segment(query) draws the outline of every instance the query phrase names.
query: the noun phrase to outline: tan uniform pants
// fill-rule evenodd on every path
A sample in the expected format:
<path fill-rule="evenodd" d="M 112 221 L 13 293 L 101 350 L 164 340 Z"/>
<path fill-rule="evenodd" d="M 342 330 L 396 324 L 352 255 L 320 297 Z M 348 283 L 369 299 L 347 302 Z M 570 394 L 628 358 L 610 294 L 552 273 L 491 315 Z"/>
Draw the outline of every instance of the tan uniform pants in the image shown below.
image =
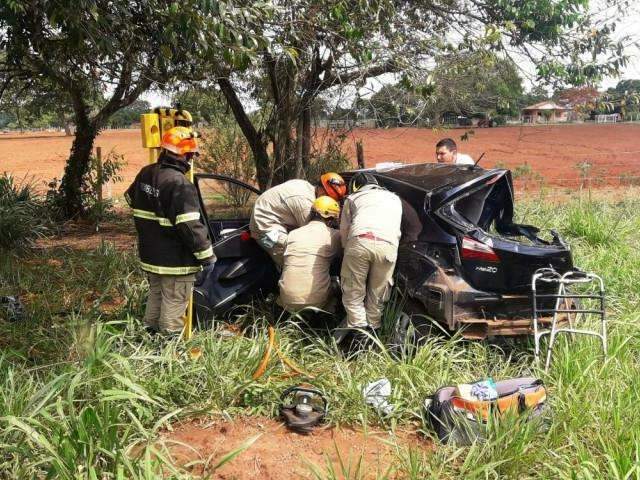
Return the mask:
<path fill-rule="evenodd" d="M 375 328 L 380 328 L 384 303 L 389 297 L 393 280 L 393 274 L 397 257 L 397 247 L 384 241 L 356 237 L 349 239 L 345 248 L 341 271 L 341 279 L 343 294 L 343 304 L 347 313 L 347 325 L 352 328 L 360 328 L 368 326 Z"/>
<path fill-rule="evenodd" d="M 195 279 L 195 274 L 181 275 L 163 275 L 147 272 L 149 283 L 149 291 L 144 320 L 146 325 L 159 331 L 167 333 L 180 333 L 184 325 L 183 317 L 185 313 L 189 299 L 191 295 Z"/>
<path fill-rule="evenodd" d="M 285 310 L 291 313 L 295 313 L 310 307 L 319 309 L 331 314 L 335 312 L 337 301 L 335 297 L 328 298 L 324 303 L 318 304 L 288 304 L 282 301 L 282 300 L 279 296 L 275 302 Z"/>

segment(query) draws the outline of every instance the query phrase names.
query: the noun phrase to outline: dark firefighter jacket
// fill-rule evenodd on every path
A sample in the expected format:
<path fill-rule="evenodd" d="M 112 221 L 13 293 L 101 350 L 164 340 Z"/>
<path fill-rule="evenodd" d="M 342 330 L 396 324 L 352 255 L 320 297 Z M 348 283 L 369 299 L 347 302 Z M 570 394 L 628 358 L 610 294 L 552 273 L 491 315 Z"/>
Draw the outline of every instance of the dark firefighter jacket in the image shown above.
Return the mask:
<path fill-rule="evenodd" d="M 133 214 L 138 236 L 139 254 L 143 270 L 153 273 L 171 275 L 184 275 L 202 270 L 201 264 L 215 261 L 211 242 L 208 237 L 206 227 L 200 220 L 200 211 L 195 186 L 184 176 L 189 167 L 187 162 L 167 152 L 163 152 L 157 162 L 143 168 L 125 194 L 126 200 L 133 209 Z"/>

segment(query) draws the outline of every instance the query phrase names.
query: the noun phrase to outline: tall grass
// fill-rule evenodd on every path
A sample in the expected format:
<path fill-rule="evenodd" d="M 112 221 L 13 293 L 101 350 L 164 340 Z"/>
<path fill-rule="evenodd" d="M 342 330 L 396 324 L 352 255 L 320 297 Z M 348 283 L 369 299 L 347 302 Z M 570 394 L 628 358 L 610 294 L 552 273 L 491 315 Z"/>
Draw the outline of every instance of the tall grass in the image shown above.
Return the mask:
<path fill-rule="evenodd" d="M 196 333 L 189 345 L 150 338 L 140 328 L 145 285 L 133 257 L 105 245 L 91 252 L 51 251 L 37 255 L 0 257 L 0 295 L 16 291 L 27 293 L 27 319 L 19 324 L 0 320 L 0 478 L 159 478 L 190 478 L 191 467 L 174 466 L 169 446 L 160 441 L 159 432 L 178 419 L 214 412 L 227 415 L 276 415 L 278 396 L 293 380 L 283 377 L 280 362 L 272 362 L 262 380 L 250 380 L 267 345 L 268 309 L 248 311 L 238 322 L 251 325 L 243 335 L 229 338 L 216 329 Z M 277 329 L 279 346 L 284 353 L 317 377 L 312 381 L 330 398 L 329 422 L 391 429 L 421 428 L 426 438 L 435 441 L 421 421 L 423 400 L 438 387 L 489 376 L 500 378 L 529 374 L 542 376 L 549 387 L 552 417 L 546 432 L 515 418 L 490 426 L 487 442 L 464 448 L 440 445 L 433 449 L 396 445 L 393 472 L 380 471 L 378 477 L 425 478 L 546 478 L 587 479 L 640 477 L 640 334 L 638 329 L 640 298 L 639 201 L 631 199 L 617 203 L 579 201 L 559 207 L 540 202 L 523 205 L 519 213 L 528 223 L 558 228 L 572 245 L 577 265 L 605 276 L 610 307 L 609 356 L 603 360 L 596 342 L 590 339 L 560 340 L 547 376 L 533 363 L 531 350 L 525 343 L 508 350 L 489 343 L 463 341 L 457 337 L 433 336 L 412 355 L 395 360 L 386 352 L 372 352 L 350 361 L 341 358 L 328 336 L 307 334 L 297 323 L 282 320 Z M 382 418 L 362 402 L 361 386 L 383 376 L 392 381 L 393 415 Z M 358 459 L 345 460 L 338 471 L 329 465 L 309 467 L 314 478 L 362 478 L 363 471 L 376 472 L 375 466 L 361 466 Z M 189 359 L 188 348 L 199 347 L 204 354 L 197 360 Z M 117 298 L 127 299 L 114 311 L 102 308 Z M 200 465 L 210 474 L 222 458 Z M 608 232 L 603 238 L 594 225 L 596 221 Z"/>
<path fill-rule="evenodd" d="M 26 246 L 32 239 L 46 233 L 45 223 L 47 219 L 47 214 L 43 203 L 34 192 L 34 185 L 26 179 L 19 181 L 5 172 L 0 177 L 0 250 L 6 250 Z"/>

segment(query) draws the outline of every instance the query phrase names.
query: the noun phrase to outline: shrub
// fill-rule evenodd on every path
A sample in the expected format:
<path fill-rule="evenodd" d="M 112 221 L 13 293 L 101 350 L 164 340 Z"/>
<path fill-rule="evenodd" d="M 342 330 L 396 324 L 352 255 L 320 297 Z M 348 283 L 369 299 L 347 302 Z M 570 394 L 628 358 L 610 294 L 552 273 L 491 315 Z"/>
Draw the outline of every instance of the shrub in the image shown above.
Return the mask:
<path fill-rule="evenodd" d="M 254 164 L 249 146 L 244 138 L 235 125 L 220 123 L 215 128 L 204 132 L 202 141 L 201 155 L 198 159 L 199 169 L 211 173 L 230 176 L 247 183 L 254 183 L 256 173 Z"/>
<path fill-rule="evenodd" d="M 256 184 L 256 170 L 249 146 L 239 131 L 236 126 L 220 123 L 213 129 L 206 131 L 203 136 L 201 155 L 198 159 L 197 171 L 228 176 L 252 185 Z M 249 200 L 250 194 L 246 189 L 224 181 L 221 185 L 234 207 L 239 208 L 245 206 Z"/>
<path fill-rule="evenodd" d="M 127 164 L 123 155 L 119 154 L 113 149 L 102 160 L 102 172 L 100 176 L 98 159 L 95 155 L 90 157 L 89 169 L 84 178 L 81 193 L 81 199 L 85 218 L 93 223 L 103 220 L 112 214 L 113 201 L 110 197 L 100 199 L 98 193 L 101 188 L 110 183 L 115 183 L 123 181 L 119 171 Z M 46 195 L 47 205 L 51 213 L 55 218 L 62 219 L 62 198 L 60 194 L 60 180 L 55 178 L 48 184 L 49 188 Z"/>
<path fill-rule="evenodd" d="M 0 178 L 0 249 L 7 249 L 23 247 L 29 244 L 31 240 L 44 234 L 47 230 L 45 225 L 47 222 L 46 211 L 43 207 L 43 202 L 35 195 L 33 183 L 27 182 L 25 178 L 20 182 L 16 182 L 13 177 L 5 172 Z"/>
<path fill-rule="evenodd" d="M 506 117 L 502 115 L 497 115 L 492 118 L 495 126 L 502 126 L 506 125 Z"/>
<path fill-rule="evenodd" d="M 532 167 L 527 163 L 526 162 L 524 163 L 519 165 L 515 167 L 512 171 L 512 175 L 514 179 L 520 178 L 523 177 L 527 178 L 531 176 L 533 173 Z"/>
<path fill-rule="evenodd" d="M 256 185 L 256 170 L 251 151 L 245 139 L 235 125 L 218 123 L 215 128 L 204 132 L 201 149 L 201 155 L 198 160 L 198 171 L 226 175 L 252 185 Z M 304 177 L 313 183 L 317 180 L 322 173 L 330 171 L 340 172 L 352 168 L 352 162 L 342 150 L 343 137 L 339 136 L 322 140 L 320 146 L 311 153 L 309 165 L 305 169 Z M 236 206 L 243 206 L 247 199 L 241 196 L 247 194 L 246 190 L 230 184 L 225 184 L 226 193 Z"/>
<path fill-rule="evenodd" d="M 86 176 L 86 187 L 82 193 L 88 220 L 96 222 L 102 220 L 110 216 L 112 212 L 113 202 L 111 198 L 104 198 L 100 199 L 98 195 L 99 190 L 110 183 L 115 183 L 123 181 L 119 171 L 126 165 L 124 156 L 112 150 L 107 155 L 102 161 L 102 174 L 99 176 L 98 167 L 99 163 L 97 157 L 92 156 L 89 171 Z"/>
<path fill-rule="evenodd" d="M 311 156 L 310 163 L 306 170 L 305 175 L 306 179 L 313 183 L 317 182 L 320 176 L 326 172 L 341 172 L 349 169 L 353 166 L 352 162 L 342 150 L 342 145 L 343 141 L 341 137 L 331 138 L 324 144 L 322 148 L 315 152 Z"/>

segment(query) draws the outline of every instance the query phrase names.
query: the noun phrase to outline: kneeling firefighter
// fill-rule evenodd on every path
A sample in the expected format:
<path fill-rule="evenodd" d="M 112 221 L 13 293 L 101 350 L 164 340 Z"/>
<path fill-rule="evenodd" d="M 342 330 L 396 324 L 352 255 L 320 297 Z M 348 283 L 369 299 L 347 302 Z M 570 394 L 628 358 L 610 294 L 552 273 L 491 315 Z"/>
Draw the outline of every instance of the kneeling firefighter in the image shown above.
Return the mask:
<path fill-rule="evenodd" d="M 313 202 L 311 221 L 306 225 L 291 231 L 288 235 L 281 278 L 279 282 L 280 296 L 278 301 L 283 308 L 289 311 L 298 311 L 308 307 L 314 307 L 332 313 L 335 306 L 335 295 L 331 285 L 330 270 L 332 261 L 339 256 L 342 250 L 339 231 L 335 228 L 340 214 L 340 206 L 336 200 L 328 196 L 320 196 Z"/>
<path fill-rule="evenodd" d="M 340 327 L 333 332 L 337 344 L 341 343 L 350 335 L 354 344 L 366 343 L 368 338 L 380 327 L 384 303 L 389 298 L 401 232 L 402 205 L 398 196 L 379 185 L 375 177 L 368 173 L 361 172 L 354 175 L 349 184 L 349 194 L 345 201 L 340 221 L 340 231 L 344 254 L 341 270 L 342 298 L 347 317 Z"/>
<path fill-rule="evenodd" d="M 191 169 L 191 158 L 198 153 L 197 143 L 193 133 L 187 128 L 178 126 L 170 129 L 163 134 L 161 143 L 162 151 L 157 162 L 143 168 L 125 194 L 125 199 L 132 208 L 138 239 L 139 253 L 142 269 L 146 271 L 149 281 L 149 293 L 144 320 L 145 325 L 150 330 L 179 335 L 183 328 L 182 318 L 191 295 L 196 273 L 213 265 L 216 259 L 206 227 L 200 220 L 200 212 L 196 188 L 184 175 Z"/>

